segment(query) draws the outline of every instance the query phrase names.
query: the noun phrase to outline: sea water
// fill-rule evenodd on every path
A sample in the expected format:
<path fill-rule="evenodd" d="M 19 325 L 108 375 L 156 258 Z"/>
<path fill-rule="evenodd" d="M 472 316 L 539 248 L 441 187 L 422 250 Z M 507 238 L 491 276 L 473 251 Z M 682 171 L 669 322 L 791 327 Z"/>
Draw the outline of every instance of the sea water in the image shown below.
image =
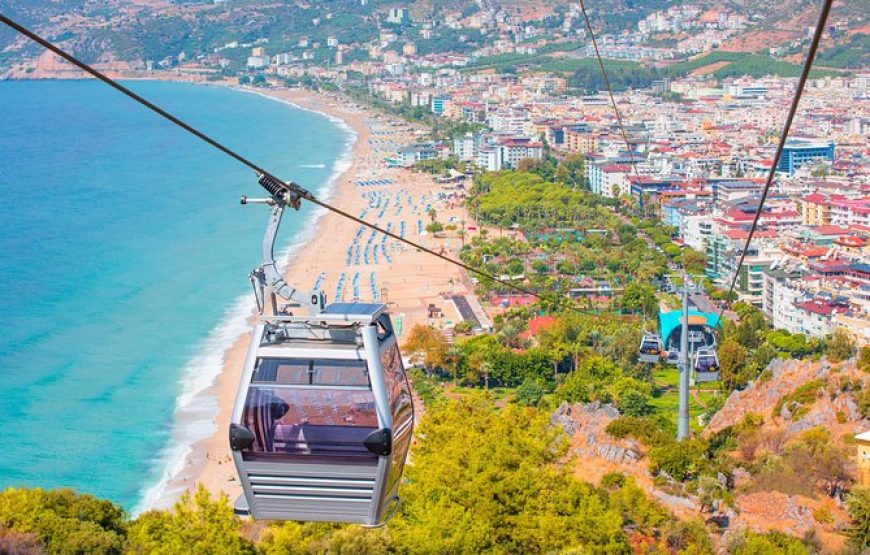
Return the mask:
<path fill-rule="evenodd" d="M 239 206 L 240 195 L 263 196 L 252 171 L 96 81 L 0 82 L 0 486 L 68 487 L 112 500 L 129 509 L 142 505 L 144 496 L 160 494 L 154 485 L 179 465 L 191 442 L 210 433 L 216 406 L 200 393 L 214 381 L 225 349 L 243 330 L 252 308 L 247 273 L 260 261 L 260 247 L 268 209 L 259 205 Z M 322 195 L 328 195 L 329 184 L 352 141 L 351 131 L 319 114 L 227 88 L 160 82 L 127 82 L 132 89 L 280 177 L 293 180 Z M 310 208 L 286 214 L 279 245 L 285 252 L 311 230 L 314 214 Z"/>

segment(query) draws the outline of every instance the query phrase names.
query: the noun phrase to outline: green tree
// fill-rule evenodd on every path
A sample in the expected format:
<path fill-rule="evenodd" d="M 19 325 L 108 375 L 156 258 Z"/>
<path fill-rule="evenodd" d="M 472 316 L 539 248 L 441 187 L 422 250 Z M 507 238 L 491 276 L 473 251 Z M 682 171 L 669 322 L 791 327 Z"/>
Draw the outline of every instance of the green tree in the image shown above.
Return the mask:
<path fill-rule="evenodd" d="M 768 325 L 762 312 L 754 307 L 745 303 L 734 303 L 733 308 L 740 318 L 740 322 L 733 333 L 733 338 L 746 349 L 753 349 L 759 346 L 763 339 L 762 332 L 768 331 Z"/>
<path fill-rule="evenodd" d="M 106 553 L 121 553 L 127 526 L 124 511 L 110 502 L 97 499 L 89 495 L 78 494 L 68 489 L 51 490 L 10 488 L 0 493 L 0 529 L 7 528 L 17 533 L 32 534 L 42 542 L 49 553 L 61 554 Z"/>
<path fill-rule="evenodd" d="M 528 376 L 516 390 L 514 396 L 516 402 L 521 405 L 528 406 L 536 406 L 546 393 L 544 386 L 541 381 Z"/>
<path fill-rule="evenodd" d="M 644 416 L 652 413 L 653 409 L 650 403 L 650 396 L 638 391 L 633 390 L 628 392 L 618 400 L 618 407 L 621 413 L 627 416 L 638 417 Z"/>
<path fill-rule="evenodd" d="M 870 488 L 858 486 L 854 488 L 845 501 L 852 524 L 848 531 L 850 546 L 854 548 L 859 552 L 866 549 L 870 548 Z"/>
<path fill-rule="evenodd" d="M 264 532 L 257 546 L 261 554 L 268 555 L 314 555 L 327 553 L 333 555 L 387 555 L 390 551 L 390 537 L 388 528 L 368 529 L 353 525 L 343 525 L 327 523 L 302 523 L 290 521 L 270 525 Z"/>
<path fill-rule="evenodd" d="M 730 555 L 811 555 L 812 551 L 798 539 L 777 531 L 758 533 L 746 530 L 728 545 Z"/>
<path fill-rule="evenodd" d="M 826 352 L 829 359 L 834 362 L 842 361 L 850 358 L 855 355 L 856 349 L 855 343 L 846 330 L 842 328 L 837 328 L 833 334 L 827 339 Z"/>
<path fill-rule="evenodd" d="M 870 372 L 870 345 L 865 345 L 860 348 L 858 354 L 857 367 L 861 370 L 865 372 Z"/>
<path fill-rule="evenodd" d="M 607 497 L 591 486 L 575 480 L 565 467 L 556 464 L 567 447 L 551 424 L 547 413 L 512 405 L 497 410 L 485 395 L 443 402 L 429 408 L 421 425 L 413 455 L 415 463 L 406 468 L 408 481 L 402 488 L 403 502 L 401 511 L 390 524 L 394 552 L 402 554 L 418 553 L 422 548 L 429 553 L 539 553 L 573 551 L 587 553 L 628 553 L 622 515 L 608 504 Z"/>
<path fill-rule="evenodd" d="M 687 272 L 691 274 L 703 274 L 706 268 L 706 257 L 704 253 L 695 250 L 689 247 L 684 247 L 682 254 L 682 263 Z"/>
<path fill-rule="evenodd" d="M 708 466 L 705 458 L 706 446 L 702 440 L 694 438 L 678 442 L 674 440 L 651 449 L 649 455 L 651 464 L 650 471 L 656 473 L 663 471 L 678 481 L 685 481 L 696 476 Z"/>
<path fill-rule="evenodd" d="M 671 552 L 676 552 L 681 555 L 711 555 L 716 552 L 707 530 L 702 522 L 697 520 L 687 521 L 676 519 L 672 519 L 664 534 L 666 548 Z"/>
<path fill-rule="evenodd" d="M 128 533 L 128 551 L 132 553 L 164 554 L 169 555 L 179 553 L 224 554 L 253 554 L 257 551 L 252 543 L 240 535 L 241 521 L 235 515 L 226 495 L 222 495 L 214 501 L 206 490 L 201 484 L 193 496 L 187 491 L 176 504 L 173 511 L 150 511 L 142 514 L 130 525 Z"/>
<path fill-rule="evenodd" d="M 410 355 L 410 359 L 413 364 L 422 364 L 425 370 L 429 372 L 446 366 L 449 353 L 449 346 L 443 334 L 437 330 L 423 324 L 417 324 L 411 330 L 403 346 L 403 350 Z"/>
<path fill-rule="evenodd" d="M 738 386 L 746 383 L 745 377 L 742 373 L 747 361 L 747 349 L 742 346 L 739 342 L 729 336 L 723 341 L 718 350 L 718 356 L 720 364 L 721 377 L 727 389 L 733 389 Z"/>
<path fill-rule="evenodd" d="M 620 298 L 620 303 L 621 307 L 627 310 L 639 312 L 646 316 L 651 316 L 657 313 L 658 309 L 658 302 L 653 287 L 646 283 L 633 282 L 627 285 Z"/>

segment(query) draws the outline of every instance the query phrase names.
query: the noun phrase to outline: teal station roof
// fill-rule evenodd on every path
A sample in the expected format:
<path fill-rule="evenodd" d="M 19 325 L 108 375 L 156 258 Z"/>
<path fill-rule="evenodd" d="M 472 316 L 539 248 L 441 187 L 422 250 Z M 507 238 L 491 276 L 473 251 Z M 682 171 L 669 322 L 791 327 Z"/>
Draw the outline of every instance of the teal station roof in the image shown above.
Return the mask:
<path fill-rule="evenodd" d="M 665 342 L 675 328 L 681 325 L 682 310 L 666 312 L 659 312 L 659 323 L 660 337 Z M 689 310 L 689 316 L 704 317 L 707 327 L 714 328 L 719 325 L 719 318 L 718 314 L 710 312 L 703 312 L 695 310 Z"/>

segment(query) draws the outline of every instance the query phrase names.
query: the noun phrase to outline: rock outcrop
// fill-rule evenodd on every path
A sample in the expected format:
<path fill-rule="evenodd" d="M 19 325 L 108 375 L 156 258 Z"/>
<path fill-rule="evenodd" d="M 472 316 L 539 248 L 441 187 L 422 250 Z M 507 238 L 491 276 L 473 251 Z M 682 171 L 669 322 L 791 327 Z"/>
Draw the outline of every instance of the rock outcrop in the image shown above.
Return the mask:
<path fill-rule="evenodd" d="M 705 430 L 706 435 L 715 433 L 729 426 L 740 424 L 749 413 L 759 414 L 783 427 L 790 437 L 815 426 L 824 426 L 836 437 L 870 429 L 870 421 L 863 418 L 858 409 L 850 383 L 860 382 L 865 387 L 870 387 L 870 375 L 858 370 L 854 360 L 834 364 L 823 359 L 819 361 L 774 359 L 759 379 L 752 382 L 744 389 L 732 392 L 721 409 L 714 416 Z M 800 411 L 793 411 L 793 407 L 781 404 L 782 399 L 792 394 L 800 387 L 815 381 L 822 383 L 813 398 L 802 405 Z"/>

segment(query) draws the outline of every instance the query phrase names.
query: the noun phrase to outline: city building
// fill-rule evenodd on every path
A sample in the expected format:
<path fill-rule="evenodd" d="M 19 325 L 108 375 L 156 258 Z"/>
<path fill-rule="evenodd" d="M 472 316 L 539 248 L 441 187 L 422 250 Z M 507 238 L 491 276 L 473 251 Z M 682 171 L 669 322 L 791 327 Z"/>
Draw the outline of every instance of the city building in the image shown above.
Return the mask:
<path fill-rule="evenodd" d="M 828 142 L 812 141 L 800 139 L 788 139 L 784 145 L 782 155 L 777 167 L 777 171 L 786 173 L 790 176 L 794 174 L 797 169 L 806 165 L 814 165 L 820 162 L 834 163 L 834 142 Z"/>
<path fill-rule="evenodd" d="M 406 8 L 390 8 L 388 12 L 387 18 L 387 22 L 398 25 L 405 25 L 409 23 L 410 19 L 409 10 Z"/>

